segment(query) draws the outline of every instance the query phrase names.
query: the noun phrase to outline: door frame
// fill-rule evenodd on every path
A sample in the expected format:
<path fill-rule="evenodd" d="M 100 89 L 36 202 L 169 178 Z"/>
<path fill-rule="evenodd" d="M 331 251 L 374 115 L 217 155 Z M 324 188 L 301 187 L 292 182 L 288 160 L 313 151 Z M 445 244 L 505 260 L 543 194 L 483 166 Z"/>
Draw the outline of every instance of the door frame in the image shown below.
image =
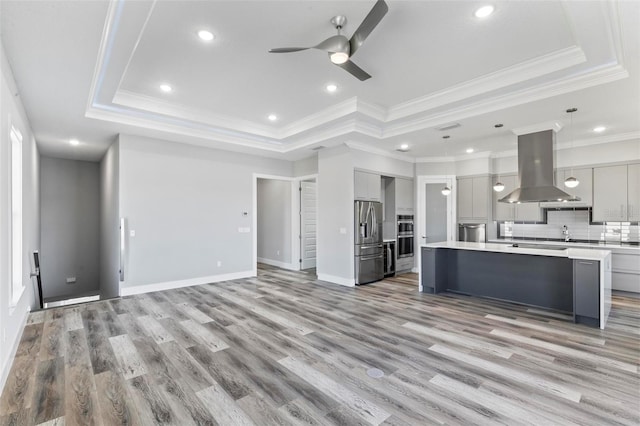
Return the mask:
<path fill-rule="evenodd" d="M 291 257 L 288 262 L 279 266 L 289 270 L 299 271 L 300 269 L 300 219 L 300 193 L 299 189 L 301 181 L 315 179 L 317 186 L 319 183 L 317 174 L 308 175 L 296 177 L 253 173 L 252 204 L 252 226 L 253 230 L 252 235 L 252 271 L 254 276 L 257 276 L 257 264 L 258 260 L 257 249 L 258 245 L 257 238 L 257 185 L 258 179 L 267 179 L 285 181 L 290 182 L 291 188 L 291 197 L 290 201 L 291 215 Z M 316 260 L 320 254 L 316 251 Z M 317 197 L 316 199 L 316 209 L 317 207 Z"/>
<path fill-rule="evenodd" d="M 439 184 L 448 185 L 451 190 L 451 194 L 447 198 L 447 241 L 455 241 L 456 207 L 457 188 L 455 175 L 423 175 L 417 177 L 417 213 L 418 218 L 417 227 L 417 242 L 416 253 L 420 253 L 419 248 L 425 242 L 421 239 L 425 232 L 426 208 L 425 210 L 426 194 L 425 184 Z"/>
<path fill-rule="evenodd" d="M 294 178 L 295 191 L 291 190 L 295 192 L 292 204 L 292 229 L 292 258 L 297 267 L 295 270 L 301 270 L 301 245 L 302 241 L 301 204 L 301 194 L 299 189 L 302 181 L 315 181 L 316 185 L 316 219 L 317 221 L 318 209 L 318 199 L 317 194 L 318 178 L 318 174 L 313 174 Z M 318 248 L 316 243 L 316 267 L 318 262 Z M 316 240 L 317 238 L 317 226 L 316 228 Z"/>

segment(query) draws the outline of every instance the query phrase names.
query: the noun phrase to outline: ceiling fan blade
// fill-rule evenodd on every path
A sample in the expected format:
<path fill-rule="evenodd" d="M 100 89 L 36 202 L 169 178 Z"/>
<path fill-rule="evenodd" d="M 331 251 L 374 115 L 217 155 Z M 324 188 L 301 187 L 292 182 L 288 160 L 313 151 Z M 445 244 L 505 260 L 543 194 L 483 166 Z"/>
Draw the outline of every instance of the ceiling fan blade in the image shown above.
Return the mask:
<path fill-rule="evenodd" d="M 313 47 L 313 48 L 330 52 L 342 52 L 349 53 L 349 40 L 345 36 L 341 35 L 335 35 L 323 41 L 317 45 Z"/>
<path fill-rule="evenodd" d="M 350 55 L 353 55 L 362 44 L 372 31 L 379 23 L 386 14 L 388 10 L 388 7 L 384 0 L 378 0 L 350 39 Z"/>
<path fill-rule="evenodd" d="M 357 78 L 361 81 L 364 81 L 372 77 L 359 67 L 352 61 L 349 60 L 342 64 L 335 64 L 342 68 Z"/>
<path fill-rule="evenodd" d="M 308 47 L 292 47 L 288 48 L 274 48 L 269 50 L 269 53 L 287 53 L 301 51 L 311 49 Z"/>

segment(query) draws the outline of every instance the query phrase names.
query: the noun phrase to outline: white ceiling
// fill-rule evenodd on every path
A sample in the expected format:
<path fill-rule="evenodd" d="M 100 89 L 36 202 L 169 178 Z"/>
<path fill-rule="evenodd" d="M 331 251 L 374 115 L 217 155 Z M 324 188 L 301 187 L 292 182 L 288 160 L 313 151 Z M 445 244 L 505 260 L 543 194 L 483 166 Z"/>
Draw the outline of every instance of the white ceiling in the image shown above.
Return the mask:
<path fill-rule="evenodd" d="M 313 45 L 336 33 L 329 21 L 337 13 L 348 16 L 344 32 L 349 37 L 372 7 L 374 1 L 116 1 L 0 1 L 2 42 L 42 153 L 59 157 L 98 160 L 118 133 L 131 133 L 188 143 L 291 159 L 311 156 L 313 147 L 336 145 L 348 141 L 374 151 L 413 158 L 465 155 L 467 147 L 488 155 L 514 149 L 515 136 L 512 130 L 556 121 L 568 125 L 567 107 L 580 109 L 574 116 L 575 144 L 606 143 L 640 136 L 640 2 L 493 1 L 497 11 L 486 19 L 475 18 L 473 12 L 486 1 L 388 1 L 389 11 L 352 60 L 374 77 L 362 82 L 330 63 L 326 53 L 315 49 L 289 54 L 268 54 L 268 48 Z M 195 31 L 205 28 L 217 37 L 207 44 L 198 39 Z M 435 128 L 456 121 L 462 126 L 444 133 Z M 338 84 L 337 92 L 329 94 L 323 89 L 328 82 Z M 396 150 L 403 142 L 411 145 L 411 152 L 399 154 Z M 170 94 L 159 91 L 160 83 L 169 83 L 174 89 Z M 559 144 L 568 145 L 568 132 L 559 132 Z M 591 132 L 597 124 L 608 127 L 602 135 Z M 70 137 L 82 141 L 78 148 L 68 145 Z M 270 122 L 266 116 L 277 113 L 278 121 Z"/>

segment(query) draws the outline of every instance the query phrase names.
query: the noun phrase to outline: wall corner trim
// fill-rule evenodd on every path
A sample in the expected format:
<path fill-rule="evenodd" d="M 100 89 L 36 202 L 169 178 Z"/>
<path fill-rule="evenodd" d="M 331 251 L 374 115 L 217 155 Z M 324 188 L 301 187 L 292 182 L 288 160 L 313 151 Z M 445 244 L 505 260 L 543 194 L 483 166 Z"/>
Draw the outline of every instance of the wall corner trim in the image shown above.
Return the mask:
<path fill-rule="evenodd" d="M 254 270 L 250 270 L 248 271 L 244 271 L 226 274 L 217 275 L 193 278 L 182 280 L 162 282 L 136 286 L 128 287 L 121 287 L 120 296 L 126 296 L 173 289 L 225 281 L 247 278 L 256 276 Z"/>
<path fill-rule="evenodd" d="M 31 312 L 27 311 L 23 316 L 19 329 L 22 330 L 17 337 L 13 343 L 10 351 L 7 358 L 6 364 L 2 366 L 2 368 L 0 371 L 0 395 L 3 391 L 7 380 L 17 352 L 20 343 L 25 329 L 28 317 Z"/>
<path fill-rule="evenodd" d="M 336 276 L 324 274 L 318 274 L 318 280 L 321 281 L 325 281 L 330 283 L 342 285 L 342 286 L 355 287 L 355 279 L 352 278 L 350 279 Z"/>

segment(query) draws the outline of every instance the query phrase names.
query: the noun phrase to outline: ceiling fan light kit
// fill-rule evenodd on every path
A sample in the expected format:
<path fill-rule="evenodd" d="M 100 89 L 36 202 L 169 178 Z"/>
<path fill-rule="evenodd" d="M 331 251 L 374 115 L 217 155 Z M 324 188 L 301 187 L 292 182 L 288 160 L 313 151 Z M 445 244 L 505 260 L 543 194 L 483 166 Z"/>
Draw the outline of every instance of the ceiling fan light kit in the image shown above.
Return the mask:
<path fill-rule="evenodd" d="M 372 77 L 350 60 L 369 35 L 387 13 L 388 7 L 384 0 L 378 0 L 357 29 L 350 39 L 341 34 L 341 30 L 347 22 L 347 18 L 342 15 L 334 16 L 330 21 L 337 31 L 337 35 L 331 37 L 314 46 L 308 47 L 299 47 L 277 48 L 270 49 L 268 53 L 289 53 L 312 49 L 322 50 L 328 52 L 330 60 L 332 63 L 340 67 L 362 81 Z"/>

